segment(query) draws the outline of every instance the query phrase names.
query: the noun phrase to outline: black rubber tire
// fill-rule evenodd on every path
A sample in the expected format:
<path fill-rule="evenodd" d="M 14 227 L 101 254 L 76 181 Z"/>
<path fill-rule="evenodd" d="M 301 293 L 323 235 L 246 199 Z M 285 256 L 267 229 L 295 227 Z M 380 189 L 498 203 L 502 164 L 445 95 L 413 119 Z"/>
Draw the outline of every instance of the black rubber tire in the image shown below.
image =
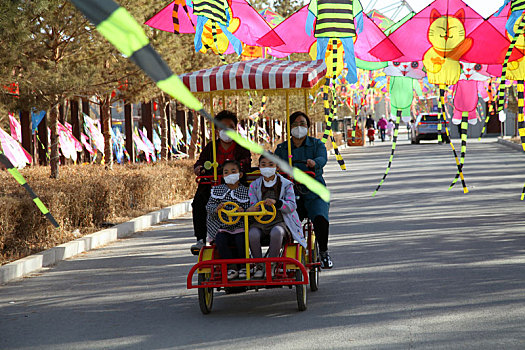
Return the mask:
<path fill-rule="evenodd" d="M 205 314 L 209 314 L 212 308 L 213 302 L 214 288 L 198 288 L 199 305 L 202 313 Z M 198 284 L 201 285 L 205 281 L 209 280 L 209 274 L 199 273 L 198 276 Z"/>
<path fill-rule="evenodd" d="M 300 285 L 296 285 L 296 293 L 298 306 L 298 310 L 301 311 L 305 311 L 307 308 L 307 286 L 306 284 L 302 284 Z M 303 275 L 300 269 L 296 269 L 296 281 L 303 281 Z M 305 259 L 304 256 L 304 252 L 301 258 L 301 262 L 304 266 Z"/>
<path fill-rule="evenodd" d="M 417 137 L 416 136 L 414 143 L 416 144 L 420 144 L 420 139 Z"/>
<path fill-rule="evenodd" d="M 319 289 L 319 283 L 320 267 L 315 267 L 309 271 L 309 275 L 310 289 L 313 293 Z M 319 250 L 318 247 L 317 243 L 316 243 L 312 252 L 311 262 L 314 263 L 320 262 Z"/>

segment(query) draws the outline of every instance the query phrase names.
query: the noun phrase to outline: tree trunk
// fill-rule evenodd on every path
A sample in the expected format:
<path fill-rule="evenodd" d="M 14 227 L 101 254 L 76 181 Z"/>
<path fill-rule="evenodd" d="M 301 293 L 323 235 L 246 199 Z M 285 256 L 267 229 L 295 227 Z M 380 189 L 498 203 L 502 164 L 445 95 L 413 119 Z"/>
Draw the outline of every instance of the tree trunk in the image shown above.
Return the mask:
<path fill-rule="evenodd" d="M 183 139 L 181 140 L 183 144 L 179 149 L 181 152 L 189 154 L 189 141 L 187 138 L 187 116 L 185 111 L 181 109 L 179 109 L 182 105 L 179 103 L 177 103 L 176 108 L 176 123 L 179 127 L 183 136 Z"/>
<path fill-rule="evenodd" d="M 59 159 L 58 142 L 57 125 L 57 121 L 59 113 L 59 105 L 57 104 L 51 108 L 50 117 L 50 128 L 51 132 L 50 137 L 51 145 L 50 162 L 51 172 L 50 177 L 58 180 L 59 174 Z"/>
<path fill-rule="evenodd" d="M 79 103 L 78 99 L 74 98 L 70 100 L 71 112 L 71 122 L 73 135 L 78 141 L 82 141 L 81 140 L 80 132 L 81 133 L 79 114 Z M 82 163 L 82 152 L 77 152 L 77 157 L 79 165 L 80 164 Z"/>
<path fill-rule="evenodd" d="M 133 163 L 135 162 L 135 152 L 133 144 L 133 129 L 134 131 L 132 112 L 132 105 L 127 101 L 124 106 L 125 116 L 125 126 L 126 144 L 126 148 L 130 158 L 130 162 Z"/>
<path fill-rule="evenodd" d="M 39 164 L 43 166 L 48 166 L 48 131 L 47 127 L 48 125 L 47 120 L 51 112 L 47 111 L 46 114 L 38 126 L 38 132 L 37 130 L 38 139 L 37 137 L 38 147 L 37 145 L 38 152 Z"/>
<path fill-rule="evenodd" d="M 21 133 L 22 140 L 21 141 L 23 147 L 33 158 L 34 154 L 33 139 L 32 134 L 31 115 L 29 111 L 21 111 L 20 115 Z M 34 166 L 34 161 L 33 164 Z"/>
<path fill-rule="evenodd" d="M 105 164 L 107 169 L 112 169 L 113 163 L 113 153 L 111 135 L 111 125 L 110 102 L 110 96 L 103 98 L 100 111 L 101 111 L 101 116 L 100 114 L 101 120 L 102 130 L 104 138 L 104 156 Z"/>
<path fill-rule="evenodd" d="M 191 159 L 195 159 L 197 149 L 196 146 L 199 130 L 199 114 L 195 112 L 191 111 L 188 113 L 191 113 L 193 117 L 193 126 L 190 145 L 189 146 L 189 158 Z"/>
<path fill-rule="evenodd" d="M 89 101 L 87 98 L 82 98 L 82 113 L 88 116 L 89 116 L 90 112 Z M 84 161 L 91 163 L 92 159 L 91 158 L 91 154 L 86 150 L 88 149 L 84 149 Z M 83 114 L 81 119 L 80 119 L 82 127 L 81 128 L 81 132 L 84 132 L 83 127 L 84 119 Z"/>
<path fill-rule="evenodd" d="M 161 136 L 160 134 L 161 144 L 161 159 L 168 160 L 168 136 L 167 134 L 168 130 L 167 125 L 167 121 L 166 108 L 169 108 L 169 101 L 167 101 L 165 94 L 161 94 L 159 100 L 160 122 L 160 128 Z"/>

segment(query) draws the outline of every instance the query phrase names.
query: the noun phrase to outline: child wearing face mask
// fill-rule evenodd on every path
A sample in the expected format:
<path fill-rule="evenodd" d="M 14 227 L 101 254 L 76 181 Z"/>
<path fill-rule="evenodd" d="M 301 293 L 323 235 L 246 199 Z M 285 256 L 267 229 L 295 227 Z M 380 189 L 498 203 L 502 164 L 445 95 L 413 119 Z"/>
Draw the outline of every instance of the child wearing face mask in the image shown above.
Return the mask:
<path fill-rule="evenodd" d="M 268 252 L 268 257 L 279 257 L 281 248 L 284 237 L 291 234 L 293 238 L 306 248 L 306 243 L 296 209 L 295 195 L 292 182 L 283 177 L 276 172 L 277 168 L 275 163 L 261 155 L 259 159 L 259 168 L 262 175 L 250 185 L 249 191 L 250 207 L 247 211 L 254 212 L 258 211 L 262 208 L 254 206 L 262 200 L 267 208 L 274 204 L 277 211 L 276 217 L 272 222 L 265 224 L 256 222 L 250 225 L 249 236 L 251 253 L 254 258 L 262 258 L 261 239 L 264 236 L 270 236 L 270 244 Z M 258 264 L 254 272 L 254 278 L 260 278 L 264 277 L 264 264 Z"/>
<path fill-rule="evenodd" d="M 230 259 L 245 258 L 245 244 L 244 221 L 242 218 L 239 222 L 233 225 L 229 225 L 225 224 L 219 220 L 218 213 L 220 209 L 225 207 L 225 202 L 233 202 L 239 205 L 237 211 L 242 212 L 250 206 L 250 202 L 248 194 L 248 188 L 240 184 L 240 178 L 242 174 L 240 163 L 234 160 L 226 160 L 223 164 L 223 178 L 225 183 L 212 188 L 210 198 L 206 206 L 207 214 L 207 233 L 209 242 L 215 242 L 219 254 L 222 259 Z M 246 270 L 243 266 L 239 271 L 239 267 L 231 264 L 228 268 L 228 279 L 241 278 L 246 278 Z M 231 246 L 236 247 L 232 252 Z M 231 209 L 227 205 L 225 209 Z"/>

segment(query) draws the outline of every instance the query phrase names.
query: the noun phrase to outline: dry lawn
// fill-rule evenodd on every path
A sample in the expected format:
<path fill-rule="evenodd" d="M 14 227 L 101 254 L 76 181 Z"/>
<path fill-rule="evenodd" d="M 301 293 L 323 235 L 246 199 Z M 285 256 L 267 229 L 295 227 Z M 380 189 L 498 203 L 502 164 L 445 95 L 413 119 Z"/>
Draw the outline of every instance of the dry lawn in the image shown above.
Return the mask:
<path fill-rule="evenodd" d="M 55 229 L 40 212 L 24 189 L 5 171 L 0 171 L 0 265 L 46 249 L 96 231 L 105 226 L 126 221 L 133 217 L 192 198 L 196 187 L 192 169 L 193 161 L 185 160 L 148 164 L 115 165 L 113 170 L 106 170 L 101 165 L 64 166 L 60 168 L 60 176 L 59 180 L 49 179 L 49 167 L 38 167 L 25 169 L 20 171 L 33 189 L 42 200 L 60 225 L 60 229 Z"/>

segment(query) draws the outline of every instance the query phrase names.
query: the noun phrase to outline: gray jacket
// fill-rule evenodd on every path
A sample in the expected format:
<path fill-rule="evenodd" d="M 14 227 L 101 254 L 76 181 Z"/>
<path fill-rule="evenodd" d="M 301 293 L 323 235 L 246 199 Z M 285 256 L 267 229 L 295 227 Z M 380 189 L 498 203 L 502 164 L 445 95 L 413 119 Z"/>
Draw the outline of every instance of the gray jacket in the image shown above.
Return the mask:
<path fill-rule="evenodd" d="M 283 204 L 280 209 L 283 215 L 284 222 L 292 234 L 293 238 L 304 247 L 306 248 L 307 244 L 306 240 L 303 234 L 302 226 L 296 210 L 297 207 L 295 199 L 295 195 L 293 187 L 293 183 L 277 173 L 276 176 L 279 176 L 282 184 L 279 198 Z M 261 176 L 250 184 L 249 190 L 250 206 L 252 206 L 263 200 L 262 199 L 262 195 L 263 177 Z"/>

